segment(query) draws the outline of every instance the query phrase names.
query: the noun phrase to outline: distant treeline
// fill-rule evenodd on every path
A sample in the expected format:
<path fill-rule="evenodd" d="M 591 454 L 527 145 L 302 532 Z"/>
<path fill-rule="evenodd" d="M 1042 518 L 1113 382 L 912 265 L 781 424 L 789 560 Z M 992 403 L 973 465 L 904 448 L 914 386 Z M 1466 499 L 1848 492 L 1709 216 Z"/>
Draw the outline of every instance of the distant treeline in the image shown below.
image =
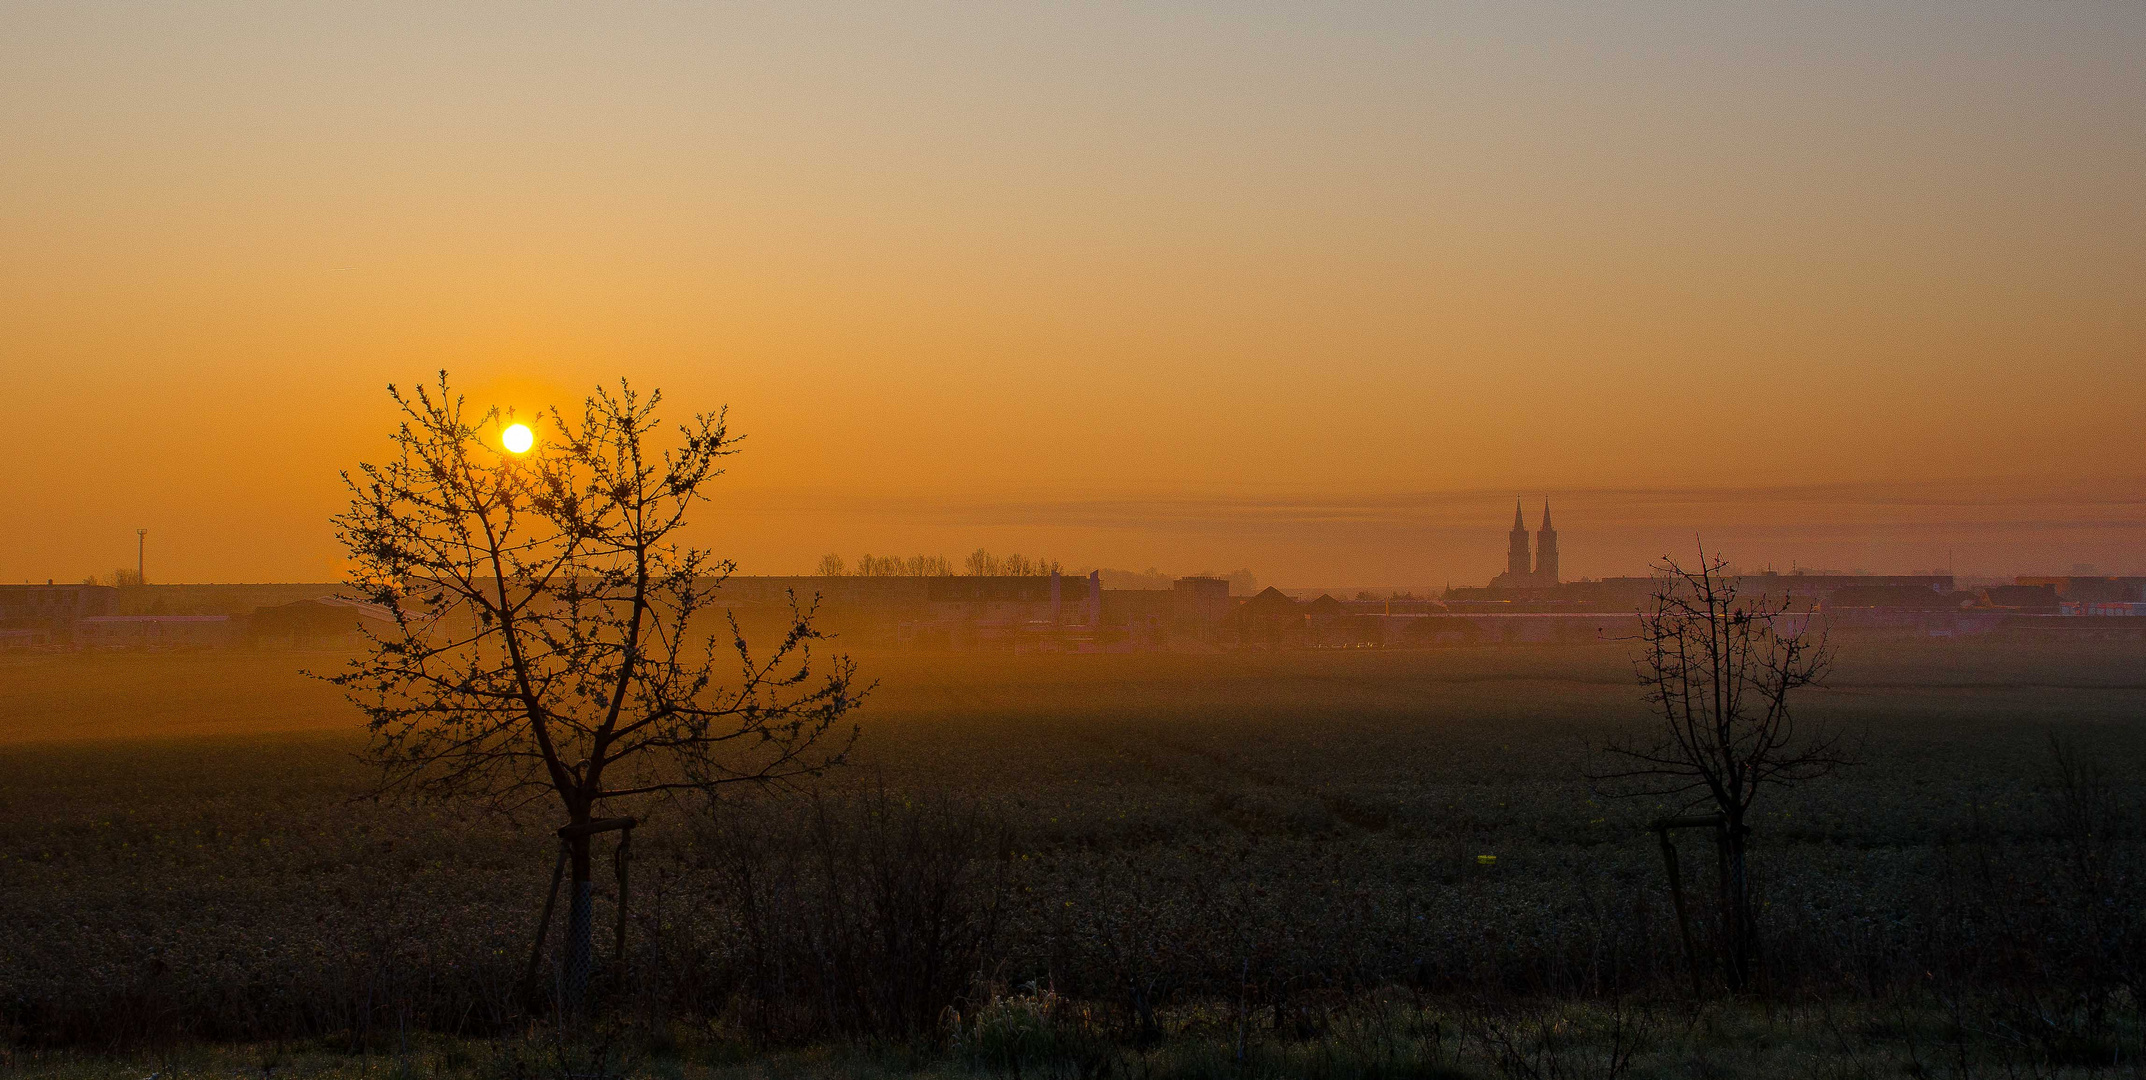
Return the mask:
<path fill-rule="evenodd" d="M 841 555 L 829 553 L 821 558 L 817 571 L 819 576 L 908 577 L 952 576 L 955 572 L 952 562 L 943 555 L 879 556 L 864 553 L 851 565 Z M 995 555 L 980 547 L 963 560 L 961 572 L 973 576 L 1042 576 L 1061 571 L 1061 564 L 1055 559 L 1034 559 L 1018 553 Z"/>
<path fill-rule="evenodd" d="M 816 571 L 819 576 L 906 577 L 955 576 L 954 564 L 944 555 L 880 556 L 864 553 L 853 564 L 837 553 L 822 556 Z M 971 576 L 1042 576 L 1065 572 L 1057 559 L 1032 558 L 1016 552 L 998 556 L 980 547 L 963 559 L 959 573 Z M 1177 577 L 1154 568 L 1141 572 L 1104 568 L 1099 571 L 1105 589 L 1168 589 Z M 1248 568 L 1228 573 L 1204 570 L 1189 576 L 1227 579 L 1234 594 L 1247 594 L 1257 591 L 1257 579 Z M 1084 577 L 1088 571 L 1084 569 L 1073 573 Z"/>

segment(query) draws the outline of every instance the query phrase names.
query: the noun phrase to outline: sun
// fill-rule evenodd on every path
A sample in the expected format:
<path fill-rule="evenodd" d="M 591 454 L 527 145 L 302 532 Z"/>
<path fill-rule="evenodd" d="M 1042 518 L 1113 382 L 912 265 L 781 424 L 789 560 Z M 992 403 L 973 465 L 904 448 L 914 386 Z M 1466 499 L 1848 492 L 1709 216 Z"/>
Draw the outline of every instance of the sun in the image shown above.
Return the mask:
<path fill-rule="evenodd" d="M 505 428 L 501 436 L 503 445 L 509 452 L 520 454 L 528 452 L 533 445 L 534 439 L 532 430 L 526 425 L 521 423 L 514 423 Z"/>

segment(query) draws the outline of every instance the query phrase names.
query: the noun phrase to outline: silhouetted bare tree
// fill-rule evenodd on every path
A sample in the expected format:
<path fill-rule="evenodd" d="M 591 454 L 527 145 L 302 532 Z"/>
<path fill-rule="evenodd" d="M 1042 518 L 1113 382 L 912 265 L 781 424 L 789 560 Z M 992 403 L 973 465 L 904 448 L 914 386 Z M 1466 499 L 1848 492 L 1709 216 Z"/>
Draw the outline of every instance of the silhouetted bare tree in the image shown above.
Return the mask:
<path fill-rule="evenodd" d="M 817 575 L 824 577 L 835 577 L 844 576 L 848 571 L 844 560 L 840 555 L 830 553 L 822 557 L 817 568 Z"/>
<path fill-rule="evenodd" d="M 1748 813 L 1762 787 L 1817 779 L 1849 763 L 1839 731 L 1798 727 L 1790 707 L 1792 693 L 1823 678 L 1831 662 L 1824 634 L 1812 632 L 1809 614 L 1792 611 L 1793 597 L 1741 596 L 1724 560 L 1706 555 L 1702 545 L 1695 570 L 1666 557 L 1655 567 L 1661 584 L 1642 620 L 1643 653 L 1635 667 L 1661 722 L 1653 736 L 1612 743 L 1606 750 L 1618 764 L 1591 777 L 1617 796 L 1687 797 L 1686 809 L 1711 805 L 1721 816 L 1726 859 L 1726 891 L 1723 914 L 1730 984 L 1737 991 L 1748 986 L 1757 952 L 1747 866 Z"/>
<path fill-rule="evenodd" d="M 1061 569 L 1058 560 L 1032 559 L 1018 553 L 1012 553 L 1002 556 L 993 555 L 980 547 L 964 559 L 963 571 L 970 576 L 1046 576 Z M 947 567 L 942 572 L 951 574 L 951 568 Z"/>
<path fill-rule="evenodd" d="M 598 389 L 574 420 L 553 409 L 547 438 L 522 456 L 500 450 L 499 431 L 513 416 L 494 408 L 474 417 L 442 372 L 436 386 L 389 392 L 402 410 L 391 459 L 344 475 L 353 501 L 335 523 L 352 559 L 351 586 L 395 615 L 392 629 L 372 636 L 370 650 L 333 679 L 369 716 L 371 760 L 382 770 L 382 788 L 492 799 L 511 809 L 556 799 L 571 825 L 586 824 L 619 800 L 809 775 L 842 761 L 857 733 L 841 724 L 862 695 L 850 660 L 814 663 L 812 609 L 791 596 L 791 625 L 770 652 L 753 652 L 736 625 L 707 634 L 711 601 L 733 564 L 675 539 L 722 459 L 736 450 L 721 413 L 695 415 L 669 440 L 657 439 L 659 393 Z M 567 839 L 572 870 L 566 966 L 571 978 L 587 971 L 590 943 L 590 837 L 583 832 Z"/>
<path fill-rule="evenodd" d="M 918 555 L 910 557 L 903 562 L 903 573 L 907 576 L 925 577 L 930 576 L 948 576 L 952 574 L 951 563 L 942 555 Z"/>
<path fill-rule="evenodd" d="M 952 573 L 951 565 L 944 556 L 917 555 L 905 558 L 897 556 L 874 556 L 867 553 L 860 556 L 855 572 L 860 576 L 875 577 L 910 577 L 945 576 Z M 823 567 L 827 564 L 823 558 Z"/>

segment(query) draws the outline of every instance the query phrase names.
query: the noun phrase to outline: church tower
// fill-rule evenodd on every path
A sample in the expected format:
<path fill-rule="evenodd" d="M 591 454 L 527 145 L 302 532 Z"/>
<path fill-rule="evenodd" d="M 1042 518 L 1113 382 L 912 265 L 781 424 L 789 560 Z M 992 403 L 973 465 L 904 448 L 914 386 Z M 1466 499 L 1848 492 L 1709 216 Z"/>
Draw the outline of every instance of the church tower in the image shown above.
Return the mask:
<path fill-rule="evenodd" d="M 1520 503 L 1516 499 L 1515 519 L 1513 529 L 1509 535 L 1508 574 L 1515 584 L 1524 583 L 1531 573 L 1529 535 L 1524 523 Z"/>
<path fill-rule="evenodd" d="M 1559 559 L 1556 533 L 1552 525 L 1549 506 L 1546 498 L 1541 527 L 1537 534 L 1536 554 L 1534 576 L 1539 587 L 1559 584 Z"/>

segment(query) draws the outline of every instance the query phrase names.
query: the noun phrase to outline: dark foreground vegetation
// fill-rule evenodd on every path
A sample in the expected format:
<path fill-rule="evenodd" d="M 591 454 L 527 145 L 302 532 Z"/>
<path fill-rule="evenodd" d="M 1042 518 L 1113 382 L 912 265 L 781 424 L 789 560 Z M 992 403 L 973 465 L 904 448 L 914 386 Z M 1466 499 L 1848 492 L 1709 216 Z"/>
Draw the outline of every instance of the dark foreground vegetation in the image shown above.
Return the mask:
<path fill-rule="evenodd" d="M 1726 996 L 1708 892 L 1698 889 L 1700 992 L 1695 995 L 1648 821 L 1677 807 L 1599 799 L 1583 780 L 1606 738 L 1646 721 L 1624 647 L 1246 656 L 861 657 L 886 684 L 867 704 L 861 762 L 812 793 L 669 805 L 635 835 L 627 955 L 600 933 L 595 1013 L 565 1037 L 522 978 L 555 847 L 546 821 L 516 824 L 447 806 L 365 802 L 357 733 L 272 733 L 334 722 L 334 703 L 292 676 L 293 654 L 10 659 L 0 684 L 0 1062 L 31 1075 L 869 1075 L 910 1072 L 1125 1076 L 2126 1075 L 2146 1067 L 2146 727 L 2146 658 L 2123 642 L 2062 650 L 1990 643 L 1846 642 L 1830 689 L 1812 692 L 1804 712 L 1866 733 L 1856 769 L 1758 802 L 1751 835 L 1761 963 L 1752 993 Z M 171 717 L 188 738 L 154 739 L 132 707 L 173 697 L 234 718 Z M 1686 839 L 1685 873 L 1710 883 L 1713 851 Z M 596 925 L 610 928 L 613 897 L 599 892 Z"/>

